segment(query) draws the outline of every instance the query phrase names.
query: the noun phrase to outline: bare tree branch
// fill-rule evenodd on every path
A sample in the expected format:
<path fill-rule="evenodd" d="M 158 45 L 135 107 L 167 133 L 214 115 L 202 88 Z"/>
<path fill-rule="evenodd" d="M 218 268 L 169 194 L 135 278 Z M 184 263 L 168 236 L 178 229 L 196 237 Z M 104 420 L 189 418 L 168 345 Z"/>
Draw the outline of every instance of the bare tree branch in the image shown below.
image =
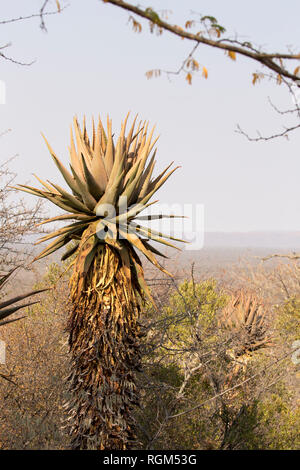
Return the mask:
<path fill-rule="evenodd" d="M 20 16 L 16 18 L 13 18 L 5 20 L 0 20 L 0 25 L 8 24 L 26 20 L 36 18 L 41 18 L 41 16 L 44 23 L 44 17 L 47 16 L 56 15 L 61 12 L 68 7 L 68 5 L 62 6 L 58 12 L 58 10 L 46 12 L 45 13 L 44 9 L 46 5 L 46 2 L 45 2 L 39 13 L 29 15 L 25 16 Z"/>
<path fill-rule="evenodd" d="M 28 20 L 35 18 L 40 18 L 40 28 L 45 32 L 47 32 L 45 21 L 45 16 L 55 15 L 61 13 L 64 9 L 68 7 L 68 5 L 61 7 L 58 0 L 56 2 L 57 9 L 53 11 L 45 11 L 45 9 L 49 1 L 50 0 L 44 0 L 44 1 L 40 9 L 39 13 L 34 13 L 30 15 L 25 16 L 21 16 L 14 18 L 4 20 L 0 20 L 0 25 L 5 25 L 17 22 Z M 4 59 L 17 65 L 25 66 L 29 66 L 33 64 L 35 60 L 29 62 L 25 62 L 20 60 L 15 59 L 7 55 L 3 50 L 11 46 L 11 41 L 3 46 L 0 47 L 0 58 Z"/>
<path fill-rule="evenodd" d="M 272 367 L 280 362 L 287 357 L 292 355 L 294 352 L 298 351 L 298 347 L 294 349 L 283 355 L 278 359 L 272 362 L 267 366 L 255 374 L 254 374 L 241 382 L 225 390 L 219 394 L 212 397 L 193 407 L 189 409 L 179 413 L 169 416 L 169 419 L 175 418 L 190 413 L 203 406 L 207 403 L 220 397 L 244 385 L 255 378 L 263 374 Z"/>
<path fill-rule="evenodd" d="M 241 129 L 240 125 L 237 125 L 237 129 L 238 130 L 234 131 L 246 137 L 250 142 L 254 142 L 267 141 L 282 137 L 288 138 L 288 135 L 295 130 L 299 129 L 300 127 L 300 123 L 294 126 L 288 127 L 285 128 L 284 131 L 274 134 L 267 136 L 262 136 L 259 131 L 257 131 L 258 137 L 250 137 L 248 133 Z"/>
<path fill-rule="evenodd" d="M 266 261 L 272 258 L 278 257 L 283 258 L 291 259 L 292 260 L 296 260 L 300 259 L 300 253 L 294 253 L 290 254 L 272 254 L 268 256 L 262 258 L 263 261 Z"/>
<path fill-rule="evenodd" d="M 28 207 L 24 200 L 13 197 L 16 191 L 11 190 L 9 186 L 14 181 L 16 174 L 8 168 L 12 159 L 10 159 L 0 165 L 0 269 L 6 271 L 10 268 L 21 264 L 28 259 L 31 249 L 29 241 L 24 239 L 25 236 L 40 232 L 41 230 L 36 227 L 36 223 L 41 221 L 43 216 L 42 209 L 42 205 L 39 201 L 32 207 Z"/>

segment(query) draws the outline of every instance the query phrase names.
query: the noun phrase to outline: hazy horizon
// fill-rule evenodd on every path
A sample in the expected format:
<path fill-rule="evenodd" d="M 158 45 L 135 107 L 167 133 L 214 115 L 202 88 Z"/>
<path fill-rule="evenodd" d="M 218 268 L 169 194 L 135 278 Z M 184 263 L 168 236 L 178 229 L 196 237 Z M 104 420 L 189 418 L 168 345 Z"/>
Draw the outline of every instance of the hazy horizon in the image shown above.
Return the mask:
<path fill-rule="evenodd" d="M 272 249 L 281 248 L 288 251 L 300 250 L 300 231 L 244 231 L 236 232 L 212 231 L 204 232 L 204 243 L 203 248 L 253 248 Z M 26 237 L 26 241 L 32 243 L 40 237 L 40 235 L 34 234 Z M 39 245 L 36 249 L 41 251 L 43 245 Z M 197 249 L 195 250 L 190 250 L 191 254 L 194 251 L 200 251 Z M 184 250 L 184 247 L 180 244 L 182 249 Z"/>

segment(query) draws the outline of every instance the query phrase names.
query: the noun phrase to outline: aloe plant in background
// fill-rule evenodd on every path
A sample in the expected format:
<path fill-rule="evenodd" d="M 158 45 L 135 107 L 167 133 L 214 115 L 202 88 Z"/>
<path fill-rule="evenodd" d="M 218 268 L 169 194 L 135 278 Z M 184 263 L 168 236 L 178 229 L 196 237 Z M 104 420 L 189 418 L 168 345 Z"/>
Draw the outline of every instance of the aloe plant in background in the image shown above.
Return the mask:
<path fill-rule="evenodd" d="M 36 290 L 28 292 L 29 293 L 22 294 L 13 298 L 0 302 L 0 326 L 20 320 L 23 316 L 16 318 L 11 319 L 7 317 L 9 317 L 21 309 L 39 302 L 40 301 L 34 301 L 26 303 L 27 304 L 16 305 L 21 301 L 27 298 L 35 295 L 49 289 L 39 289 L 41 290 Z M 7 283 L 9 278 L 12 274 L 18 268 L 14 268 L 4 275 L 0 275 L 0 293 Z M 0 377 L 9 380 L 9 378 L 5 375 L 0 373 Z"/>
<path fill-rule="evenodd" d="M 270 346 L 271 342 L 271 336 L 268 332 L 267 315 L 267 310 L 261 302 L 255 295 L 241 291 L 237 295 L 233 295 L 228 303 L 221 312 L 220 324 L 233 335 L 239 336 L 239 344 L 235 351 L 235 355 L 238 356 L 246 355 L 256 350 Z"/>
<path fill-rule="evenodd" d="M 68 322 L 70 351 L 72 364 L 69 380 L 72 399 L 66 406 L 69 412 L 70 433 L 73 449 L 128 449 L 134 445 L 135 437 L 132 409 L 139 402 L 134 373 L 140 369 L 139 339 L 141 334 L 138 320 L 145 294 L 151 295 L 144 279 L 142 264 L 136 250 L 140 251 L 159 269 L 169 275 L 156 259 L 156 255 L 165 256 L 148 241 L 154 241 L 167 246 L 174 246 L 168 239 L 182 241 L 140 225 L 141 221 L 174 216 L 164 215 L 140 216 L 141 211 L 151 204 L 150 199 L 176 169 L 169 166 L 157 177 L 153 177 L 155 155 L 153 135 L 154 127 L 148 135 L 148 123 L 139 123 L 137 128 L 135 119 L 126 137 L 127 114 L 116 144 L 113 137 L 111 120 L 107 120 L 107 134 L 100 119 L 96 130 L 93 120 L 92 140 L 88 137 L 85 121 L 82 130 L 74 117 L 76 146 L 71 132 L 70 159 L 70 171 L 66 169 L 46 140 L 46 143 L 55 163 L 72 192 L 68 192 L 57 184 L 38 179 L 44 189 L 39 189 L 26 185 L 18 185 L 19 189 L 48 200 L 68 213 L 44 221 L 44 223 L 74 219 L 74 222 L 42 238 L 41 242 L 54 238 L 56 239 L 39 254 L 39 259 L 72 242 L 62 259 L 75 255 L 73 272 L 70 283 L 70 294 L 71 306 Z"/>

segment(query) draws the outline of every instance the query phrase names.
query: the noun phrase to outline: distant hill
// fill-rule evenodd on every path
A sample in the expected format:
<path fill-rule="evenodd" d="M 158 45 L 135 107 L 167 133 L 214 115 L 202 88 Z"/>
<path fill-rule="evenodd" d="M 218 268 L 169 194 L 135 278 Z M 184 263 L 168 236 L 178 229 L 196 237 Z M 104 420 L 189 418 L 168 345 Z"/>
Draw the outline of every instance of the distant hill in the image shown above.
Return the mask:
<path fill-rule="evenodd" d="M 204 236 L 204 247 L 225 247 L 264 248 L 280 248 L 292 251 L 300 250 L 300 232 L 286 231 L 254 231 L 252 232 L 206 232 Z"/>
<path fill-rule="evenodd" d="M 294 251 L 300 250 L 300 231 L 250 231 L 248 232 L 205 232 L 204 237 L 204 248 L 232 247 L 251 248 L 273 248 L 277 249 L 280 248 L 287 250 Z M 26 237 L 26 242 L 33 243 L 40 237 L 34 234 L 34 236 Z M 38 249 L 42 246 L 41 244 Z"/>

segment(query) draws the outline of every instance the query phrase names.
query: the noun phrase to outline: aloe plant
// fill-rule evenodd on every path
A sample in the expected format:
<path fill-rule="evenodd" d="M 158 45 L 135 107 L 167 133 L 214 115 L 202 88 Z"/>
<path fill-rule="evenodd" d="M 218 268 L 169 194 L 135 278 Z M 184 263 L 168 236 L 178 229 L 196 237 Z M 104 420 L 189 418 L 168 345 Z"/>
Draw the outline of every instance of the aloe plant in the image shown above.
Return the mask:
<path fill-rule="evenodd" d="M 150 292 L 145 282 L 142 265 L 138 252 L 144 254 L 148 260 L 165 273 L 169 274 L 158 261 L 156 256 L 165 257 L 151 242 L 173 247 L 171 240 L 177 239 L 141 225 L 142 221 L 174 216 L 163 215 L 141 216 L 141 212 L 152 203 L 150 199 L 176 169 L 169 166 L 159 175 L 153 178 L 155 155 L 153 135 L 154 127 L 148 135 L 148 123 L 139 123 L 137 129 L 134 122 L 126 136 L 127 114 L 116 143 L 112 131 L 112 122 L 108 119 L 106 133 L 100 118 L 96 129 L 93 121 L 92 140 L 88 138 L 85 121 L 81 130 L 76 117 L 74 123 L 76 146 L 71 130 L 70 159 L 70 171 L 64 166 L 46 140 L 51 156 L 68 186 L 69 192 L 57 184 L 38 179 L 44 189 L 23 185 L 17 185 L 24 191 L 48 200 L 67 213 L 44 221 L 44 223 L 74 219 L 76 221 L 42 238 L 41 243 L 55 238 L 39 255 L 37 260 L 71 243 L 61 259 L 75 255 L 73 274 L 70 283 L 70 295 L 71 305 L 68 323 L 72 367 L 69 379 L 72 398 L 67 405 L 69 413 L 70 433 L 73 449 L 130 449 L 134 444 L 135 436 L 132 409 L 139 402 L 134 373 L 140 369 L 140 334 L 139 318 L 145 294 L 151 297 Z"/>
<path fill-rule="evenodd" d="M 241 291 L 237 295 L 233 295 L 228 304 L 223 308 L 220 320 L 220 324 L 234 336 L 238 337 L 240 343 L 235 353 L 238 356 L 250 353 L 253 351 L 269 346 L 271 341 L 271 335 L 268 334 L 268 329 L 266 319 L 266 310 L 260 300 L 254 295 L 250 293 L 245 294 L 245 293 Z"/>
<path fill-rule="evenodd" d="M 24 318 L 24 316 L 12 319 L 8 317 L 10 317 L 15 313 L 20 310 L 28 306 L 38 303 L 40 301 L 32 301 L 24 304 L 16 305 L 21 301 L 25 299 L 47 290 L 48 289 L 41 289 L 39 290 L 34 290 L 6 300 L 0 302 L 0 327 L 6 324 L 14 322 Z M 14 268 L 4 275 L 0 275 L 0 293 L 7 283 L 12 273 L 18 268 Z M 0 373 L 0 377 L 5 378 L 3 379 L 9 380 L 9 378 L 5 375 Z"/>

